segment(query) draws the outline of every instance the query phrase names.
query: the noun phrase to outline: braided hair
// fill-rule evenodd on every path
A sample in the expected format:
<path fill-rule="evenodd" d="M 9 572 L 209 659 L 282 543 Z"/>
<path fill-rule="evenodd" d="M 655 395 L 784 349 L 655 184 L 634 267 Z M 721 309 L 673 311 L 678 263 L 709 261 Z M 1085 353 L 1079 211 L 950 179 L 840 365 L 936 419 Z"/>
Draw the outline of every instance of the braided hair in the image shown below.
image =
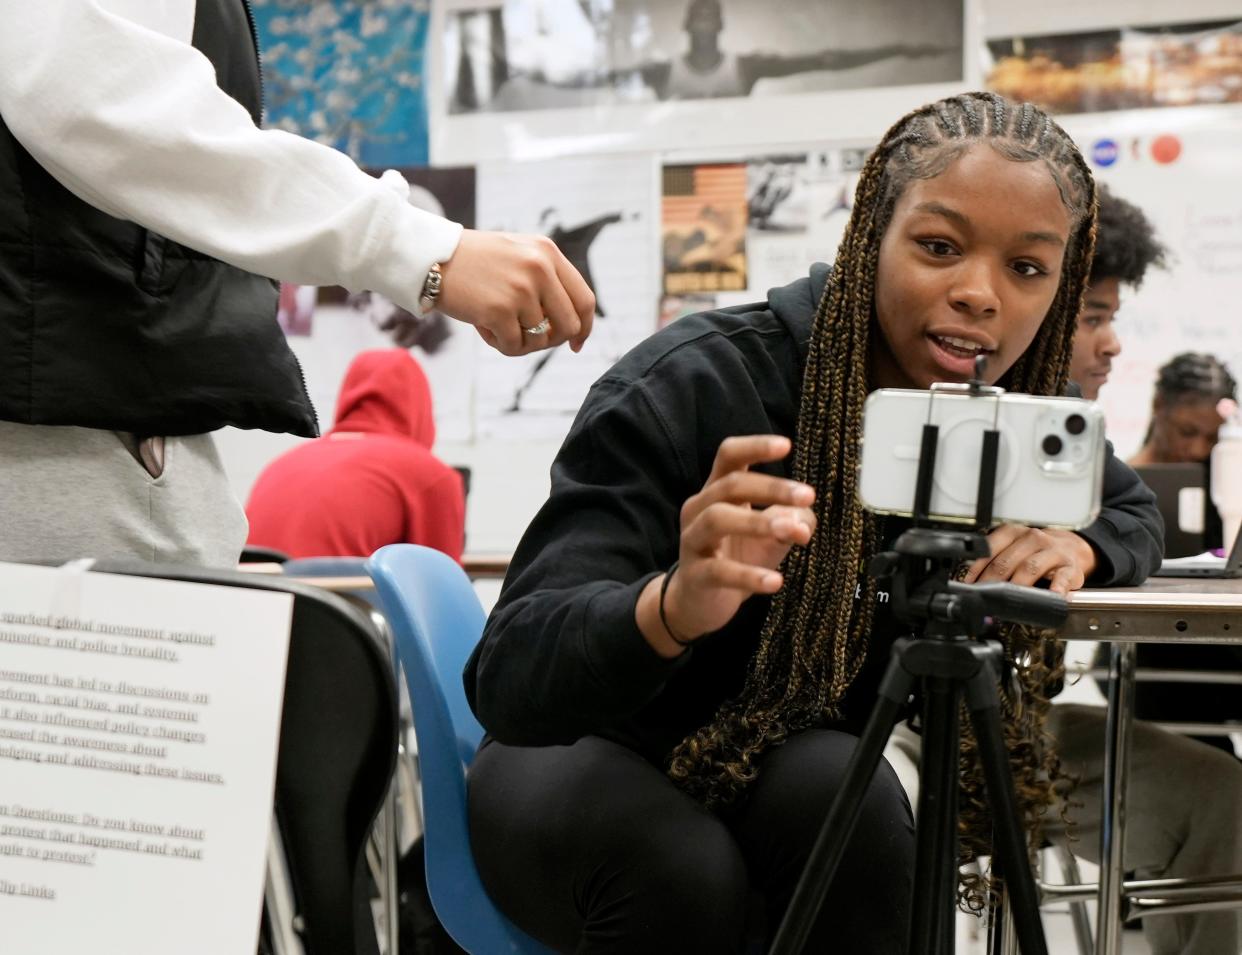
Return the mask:
<path fill-rule="evenodd" d="M 1000 380 L 1010 390 L 1043 395 L 1061 394 L 1067 380 L 1077 315 L 1092 256 L 1096 194 L 1091 173 L 1069 136 L 1050 118 L 1031 104 L 1018 105 L 992 93 L 968 93 L 919 108 L 894 124 L 868 159 L 859 178 L 853 211 L 838 250 L 836 262 L 815 314 L 802 388 L 795 445 L 794 477 L 815 487 L 817 528 L 808 545 L 790 551 L 782 567 L 786 585 L 775 594 L 741 693 L 721 706 L 710 724 L 687 737 L 670 756 L 669 775 L 680 787 L 710 807 L 724 807 L 737 801 L 757 775 L 761 754 L 802 730 L 841 718 L 844 697 L 866 659 L 877 584 L 869 576 L 859 589 L 859 571 L 877 549 L 877 518 L 861 509 L 856 496 L 862 417 L 875 330 L 874 303 L 880 243 L 904 188 L 913 180 L 935 178 L 976 143 L 985 143 L 1010 161 L 1043 163 L 1056 186 L 1072 221 L 1059 288 L 1033 343 Z M 1035 816 L 1053 801 L 1047 776 L 1053 760 L 1036 741 L 1042 721 L 1031 723 L 1033 709 L 1020 698 L 1004 705 L 1012 753 L 1027 764 L 1018 775 L 1020 803 Z M 1047 672 L 1042 637 L 1012 629 L 1009 651 L 1032 701 L 1040 699 Z M 964 827 L 982 833 L 976 842 L 964 837 L 968 857 L 987 848 L 981 785 L 962 800 Z M 1022 792 L 1036 786 L 1024 802 Z"/>
<path fill-rule="evenodd" d="M 1207 353 L 1184 352 L 1173 357 L 1158 370 L 1155 388 L 1155 405 L 1166 410 L 1176 405 L 1203 402 L 1213 404 L 1224 398 L 1237 399 L 1237 384 L 1227 367 L 1216 357 Z M 1153 440 L 1156 423 L 1154 414 L 1143 440 L 1144 446 Z"/>
<path fill-rule="evenodd" d="M 1203 353 L 1185 352 L 1175 356 L 1159 369 L 1156 385 L 1156 397 L 1166 406 L 1185 401 L 1203 400 L 1214 403 L 1224 398 L 1237 399 L 1237 383 L 1225 365 L 1212 355 Z"/>

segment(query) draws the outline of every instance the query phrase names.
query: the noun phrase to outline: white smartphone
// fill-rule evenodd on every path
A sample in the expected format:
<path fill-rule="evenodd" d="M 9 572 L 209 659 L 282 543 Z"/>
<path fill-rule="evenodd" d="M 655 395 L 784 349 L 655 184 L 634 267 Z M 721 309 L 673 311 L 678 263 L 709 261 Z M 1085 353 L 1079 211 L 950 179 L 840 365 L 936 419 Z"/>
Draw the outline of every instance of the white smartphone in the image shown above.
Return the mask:
<path fill-rule="evenodd" d="M 870 394 L 864 406 L 863 438 L 858 493 L 864 507 L 883 514 L 912 515 L 924 423 L 939 427 L 937 449 L 928 516 L 935 521 L 974 523 L 984 430 L 995 428 L 1000 433 L 992 522 L 1072 529 L 1087 527 L 1098 515 L 1101 504 L 1105 443 L 1103 413 L 1095 403 L 1081 399 L 1005 393 L 993 388 L 973 395 L 967 386 L 943 385 L 930 390 L 880 389 Z"/>

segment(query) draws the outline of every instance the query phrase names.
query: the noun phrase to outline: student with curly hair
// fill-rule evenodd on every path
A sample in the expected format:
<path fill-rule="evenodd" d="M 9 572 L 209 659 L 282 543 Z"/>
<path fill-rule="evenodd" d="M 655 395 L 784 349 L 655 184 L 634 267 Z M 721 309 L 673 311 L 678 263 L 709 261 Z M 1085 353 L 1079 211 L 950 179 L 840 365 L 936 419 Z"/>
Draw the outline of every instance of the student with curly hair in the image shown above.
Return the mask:
<path fill-rule="evenodd" d="M 1165 267 L 1168 255 L 1166 248 L 1157 238 L 1152 224 L 1138 207 L 1112 193 L 1105 184 L 1098 187 L 1098 211 L 1095 251 L 1082 310 L 1078 318 L 1070 376 L 1079 387 L 1083 397 L 1095 400 L 1109 376 L 1113 360 L 1120 354 L 1122 347 L 1115 329 L 1116 316 L 1120 308 L 1120 291 L 1122 284 L 1137 290 L 1150 267 Z"/>
<path fill-rule="evenodd" d="M 1039 109 L 974 92 L 926 106 L 898 121 L 868 159 L 835 264 L 770 293 L 766 302 L 682 318 L 637 347 L 594 386 L 553 466 L 551 494 L 519 545 L 503 592 L 464 677 L 470 702 L 489 734 L 471 769 L 469 796 L 473 851 L 484 881 L 497 904 L 521 927 L 560 952 L 734 952 L 776 928 L 874 700 L 890 645 L 903 631 L 860 568 L 908 524 L 864 512 L 856 497 L 863 403 L 871 389 L 967 380 L 979 352 L 988 354 L 988 379 L 1014 391 L 1054 396 L 1067 385 L 1075 323 L 1091 260 L 1096 201 L 1091 173 L 1067 135 Z M 1081 533 L 1002 526 L 991 533 L 993 557 L 970 568 L 968 579 L 1049 582 L 1054 590 L 1139 581 L 1159 562 L 1162 540 L 1152 497 L 1127 466 L 1107 457 L 1102 518 Z M 812 951 L 905 952 L 914 852 L 911 809 L 892 770 L 882 763 L 811 941 Z M 1031 831 L 1054 798 L 1055 760 L 1041 731 L 1048 675 L 1042 634 L 1008 627 L 1003 634 L 1021 688 L 1004 701 L 1006 729 L 1022 814 Z M 963 857 L 987 851 L 990 828 L 969 746 L 963 774 Z"/>

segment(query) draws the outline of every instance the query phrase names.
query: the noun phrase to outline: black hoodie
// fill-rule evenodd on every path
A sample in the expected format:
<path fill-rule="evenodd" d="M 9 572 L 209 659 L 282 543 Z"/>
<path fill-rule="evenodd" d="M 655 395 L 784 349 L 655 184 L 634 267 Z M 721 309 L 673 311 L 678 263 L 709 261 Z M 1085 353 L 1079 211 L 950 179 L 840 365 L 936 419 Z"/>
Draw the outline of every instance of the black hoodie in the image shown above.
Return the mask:
<path fill-rule="evenodd" d="M 644 585 L 678 558 L 680 506 L 704 485 L 721 441 L 728 436 L 767 433 L 794 436 L 811 324 L 829 269 L 817 264 L 808 277 L 770 292 L 768 301 L 684 317 L 640 344 L 594 385 L 552 467 L 550 496 L 527 530 L 515 554 L 501 596 L 463 676 L 470 705 L 491 737 L 512 745 L 561 745 L 592 734 L 619 741 L 661 765 L 681 738 L 710 721 L 718 706 L 741 689 L 771 598 L 751 597 L 728 625 L 673 661 L 661 658 L 648 646 L 635 621 L 635 604 Z M 1098 553 L 1092 586 L 1138 583 L 1160 563 L 1162 530 L 1152 494 L 1109 449 L 1100 520 L 1082 533 Z M 890 615 L 877 612 L 867 663 L 846 695 L 844 728 L 857 733 L 871 708 L 896 629 Z M 788 477 L 790 458 L 765 470 Z"/>

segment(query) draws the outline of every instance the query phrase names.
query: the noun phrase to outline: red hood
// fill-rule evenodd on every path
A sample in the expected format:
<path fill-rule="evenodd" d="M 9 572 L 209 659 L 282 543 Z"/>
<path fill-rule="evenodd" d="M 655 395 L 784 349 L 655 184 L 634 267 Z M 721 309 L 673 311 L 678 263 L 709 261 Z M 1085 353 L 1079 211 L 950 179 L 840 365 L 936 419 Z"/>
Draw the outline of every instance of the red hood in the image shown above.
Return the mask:
<path fill-rule="evenodd" d="M 403 349 L 362 351 L 354 360 L 347 371 L 339 394 L 333 431 L 379 433 L 406 437 L 429 449 L 434 444 L 435 434 L 432 400 L 428 381 L 421 367 L 409 352 Z"/>

